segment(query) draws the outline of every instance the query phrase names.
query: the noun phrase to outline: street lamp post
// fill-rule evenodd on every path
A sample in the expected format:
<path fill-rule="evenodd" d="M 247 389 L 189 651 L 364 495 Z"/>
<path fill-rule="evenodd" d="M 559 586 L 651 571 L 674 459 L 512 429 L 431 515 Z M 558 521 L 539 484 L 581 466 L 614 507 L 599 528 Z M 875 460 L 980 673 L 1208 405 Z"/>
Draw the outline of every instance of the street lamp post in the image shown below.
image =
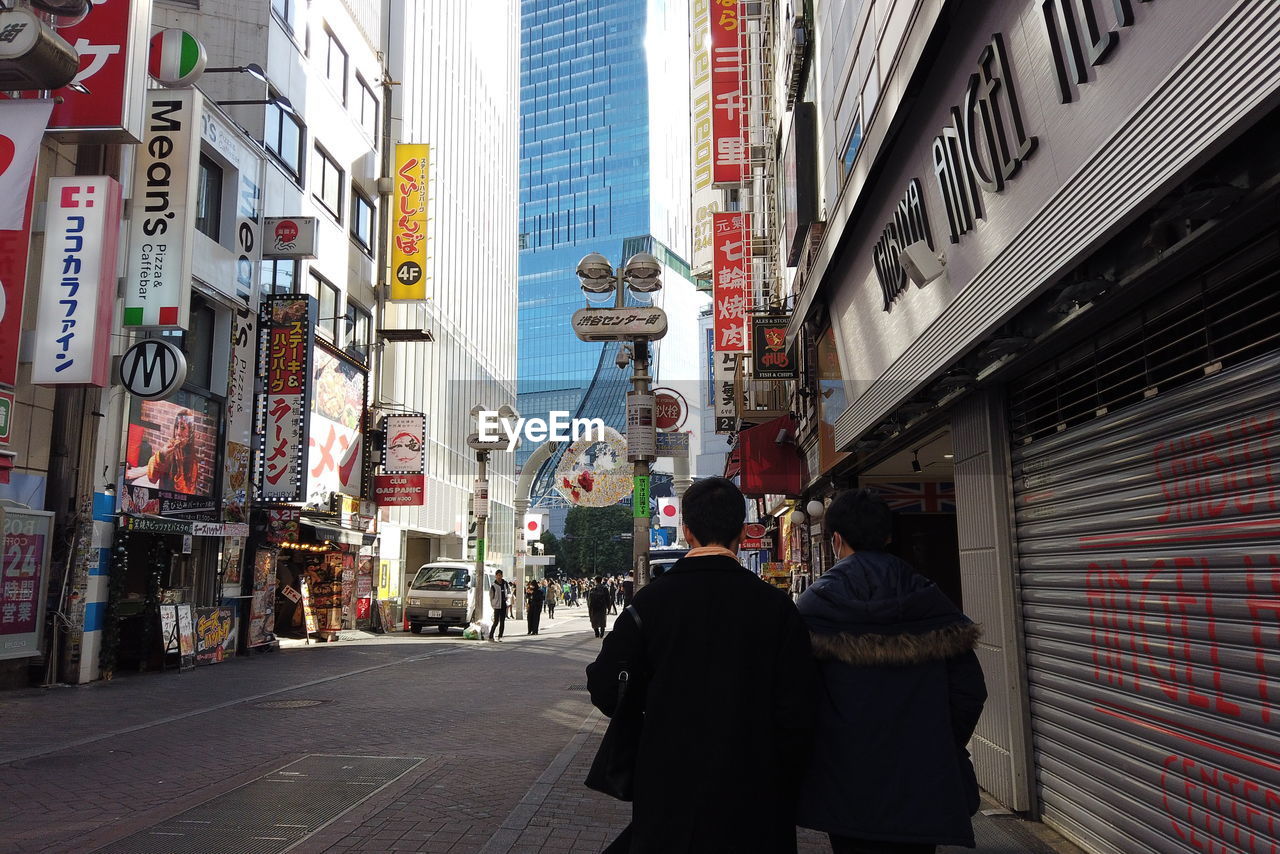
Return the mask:
<path fill-rule="evenodd" d="M 649 581 L 649 487 L 650 465 L 656 457 L 655 405 L 649 372 L 649 342 L 666 336 L 666 315 L 661 308 L 652 305 L 652 294 L 661 289 L 661 264 L 653 254 L 642 252 L 634 254 L 616 273 L 606 258 L 598 253 L 590 253 L 578 263 L 577 274 L 590 303 L 591 295 L 614 296 L 614 307 L 588 307 L 575 312 L 572 320 L 576 336 L 585 341 L 629 341 L 630 354 L 624 349 L 619 358 L 619 367 L 625 367 L 627 360 L 632 364 L 632 390 L 627 396 L 627 457 L 633 464 L 633 573 L 637 590 Z M 628 289 L 647 305 L 628 308 L 625 304 Z"/>
<path fill-rule="evenodd" d="M 487 473 L 490 452 L 514 450 L 519 441 L 513 442 L 508 438 L 505 429 L 494 439 L 482 437 L 478 430 L 467 438 L 468 446 L 476 451 L 478 470 L 473 493 L 473 514 L 476 519 L 476 542 L 474 584 L 474 598 L 472 604 L 470 624 L 478 624 L 483 618 L 485 587 L 484 567 L 487 547 L 486 536 L 490 502 L 488 491 L 489 487 Z M 518 412 L 511 406 L 505 404 L 496 411 L 501 421 L 510 421 L 519 418 Z M 478 404 L 471 409 L 472 418 L 479 419 L 482 413 L 492 411 L 486 406 Z"/>

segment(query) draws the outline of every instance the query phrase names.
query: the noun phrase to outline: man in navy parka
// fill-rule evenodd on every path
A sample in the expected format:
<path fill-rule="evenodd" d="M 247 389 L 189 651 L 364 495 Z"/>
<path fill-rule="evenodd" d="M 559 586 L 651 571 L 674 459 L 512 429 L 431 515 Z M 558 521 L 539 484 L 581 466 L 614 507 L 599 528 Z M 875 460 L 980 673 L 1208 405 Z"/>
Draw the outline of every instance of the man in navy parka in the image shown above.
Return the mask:
<path fill-rule="evenodd" d="M 798 806 L 798 824 L 830 833 L 834 854 L 932 854 L 939 844 L 974 846 L 971 818 L 979 806 L 978 786 L 966 747 L 979 719 L 987 694 L 981 667 L 974 651 L 980 631 L 933 582 L 916 573 L 910 565 L 884 551 L 892 530 L 892 514 L 885 502 L 869 489 L 838 495 L 825 514 L 825 526 L 839 561 L 801 596 L 797 605 L 810 631 L 812 649 L 821 671 L 814 749 Z"/>

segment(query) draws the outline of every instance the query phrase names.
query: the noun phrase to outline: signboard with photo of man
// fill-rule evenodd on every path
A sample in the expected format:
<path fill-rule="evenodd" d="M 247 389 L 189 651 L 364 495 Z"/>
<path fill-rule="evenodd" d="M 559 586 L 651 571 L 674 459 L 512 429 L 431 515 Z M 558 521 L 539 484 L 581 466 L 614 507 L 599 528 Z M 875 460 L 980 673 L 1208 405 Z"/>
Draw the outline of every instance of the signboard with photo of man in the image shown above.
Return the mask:
<path fill-rule="evenodd" d="M 184 391 L 170 400 L 158 401 L 134 399 L 131 407 L 125 454 L 124 481 L 120 499 L 122 512 L 133 515 L 157 515 L 212 520 L 216 518 L 215 471 L 220 410 L 217 403 Z"/>

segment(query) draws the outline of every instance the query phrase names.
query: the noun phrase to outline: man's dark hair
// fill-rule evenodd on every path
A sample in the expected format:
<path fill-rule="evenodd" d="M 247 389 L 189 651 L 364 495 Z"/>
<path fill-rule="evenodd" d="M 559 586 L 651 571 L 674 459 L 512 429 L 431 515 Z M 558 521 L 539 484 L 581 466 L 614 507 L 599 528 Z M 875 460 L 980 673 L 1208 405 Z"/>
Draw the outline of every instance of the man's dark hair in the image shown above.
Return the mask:
<path fill-rule="evenodd" d="M 855 551 L 867 550 L 882 551 L 892 535 L 892 512 L 883 498 L 872 489 L 848 490 L 838 495 L 824 513 L 825 527 L 828 536 L 838 533 L 849 547 Z"/>
<path fill-rule="evenodd" d="M 738 487 L 730 480 L 718 476 L 696 481 L 685 493 L 681 503 L 683 522 L 701 545 L 716 545 L 727 546 L 741 535 L 745 519 L 745 499 Z"/>

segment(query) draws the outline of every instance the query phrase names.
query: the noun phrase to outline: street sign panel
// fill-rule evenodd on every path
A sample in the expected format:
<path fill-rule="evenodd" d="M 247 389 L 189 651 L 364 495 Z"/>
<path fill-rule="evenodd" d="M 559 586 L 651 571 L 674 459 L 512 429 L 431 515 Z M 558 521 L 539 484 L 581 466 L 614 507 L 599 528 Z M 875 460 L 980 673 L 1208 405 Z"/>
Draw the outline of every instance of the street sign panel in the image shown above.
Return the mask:
<path fill-rule="evenodd" d="M 651 306 L 641 306 L 628 308 L 585 308 L 577 310 L 572 317 L 572 325 L 575 333 L 580 340 L 589 342 L 639 339 L 659 339 L 665 336 L 668 328 L 666 315 L 662 308 Z"/>

